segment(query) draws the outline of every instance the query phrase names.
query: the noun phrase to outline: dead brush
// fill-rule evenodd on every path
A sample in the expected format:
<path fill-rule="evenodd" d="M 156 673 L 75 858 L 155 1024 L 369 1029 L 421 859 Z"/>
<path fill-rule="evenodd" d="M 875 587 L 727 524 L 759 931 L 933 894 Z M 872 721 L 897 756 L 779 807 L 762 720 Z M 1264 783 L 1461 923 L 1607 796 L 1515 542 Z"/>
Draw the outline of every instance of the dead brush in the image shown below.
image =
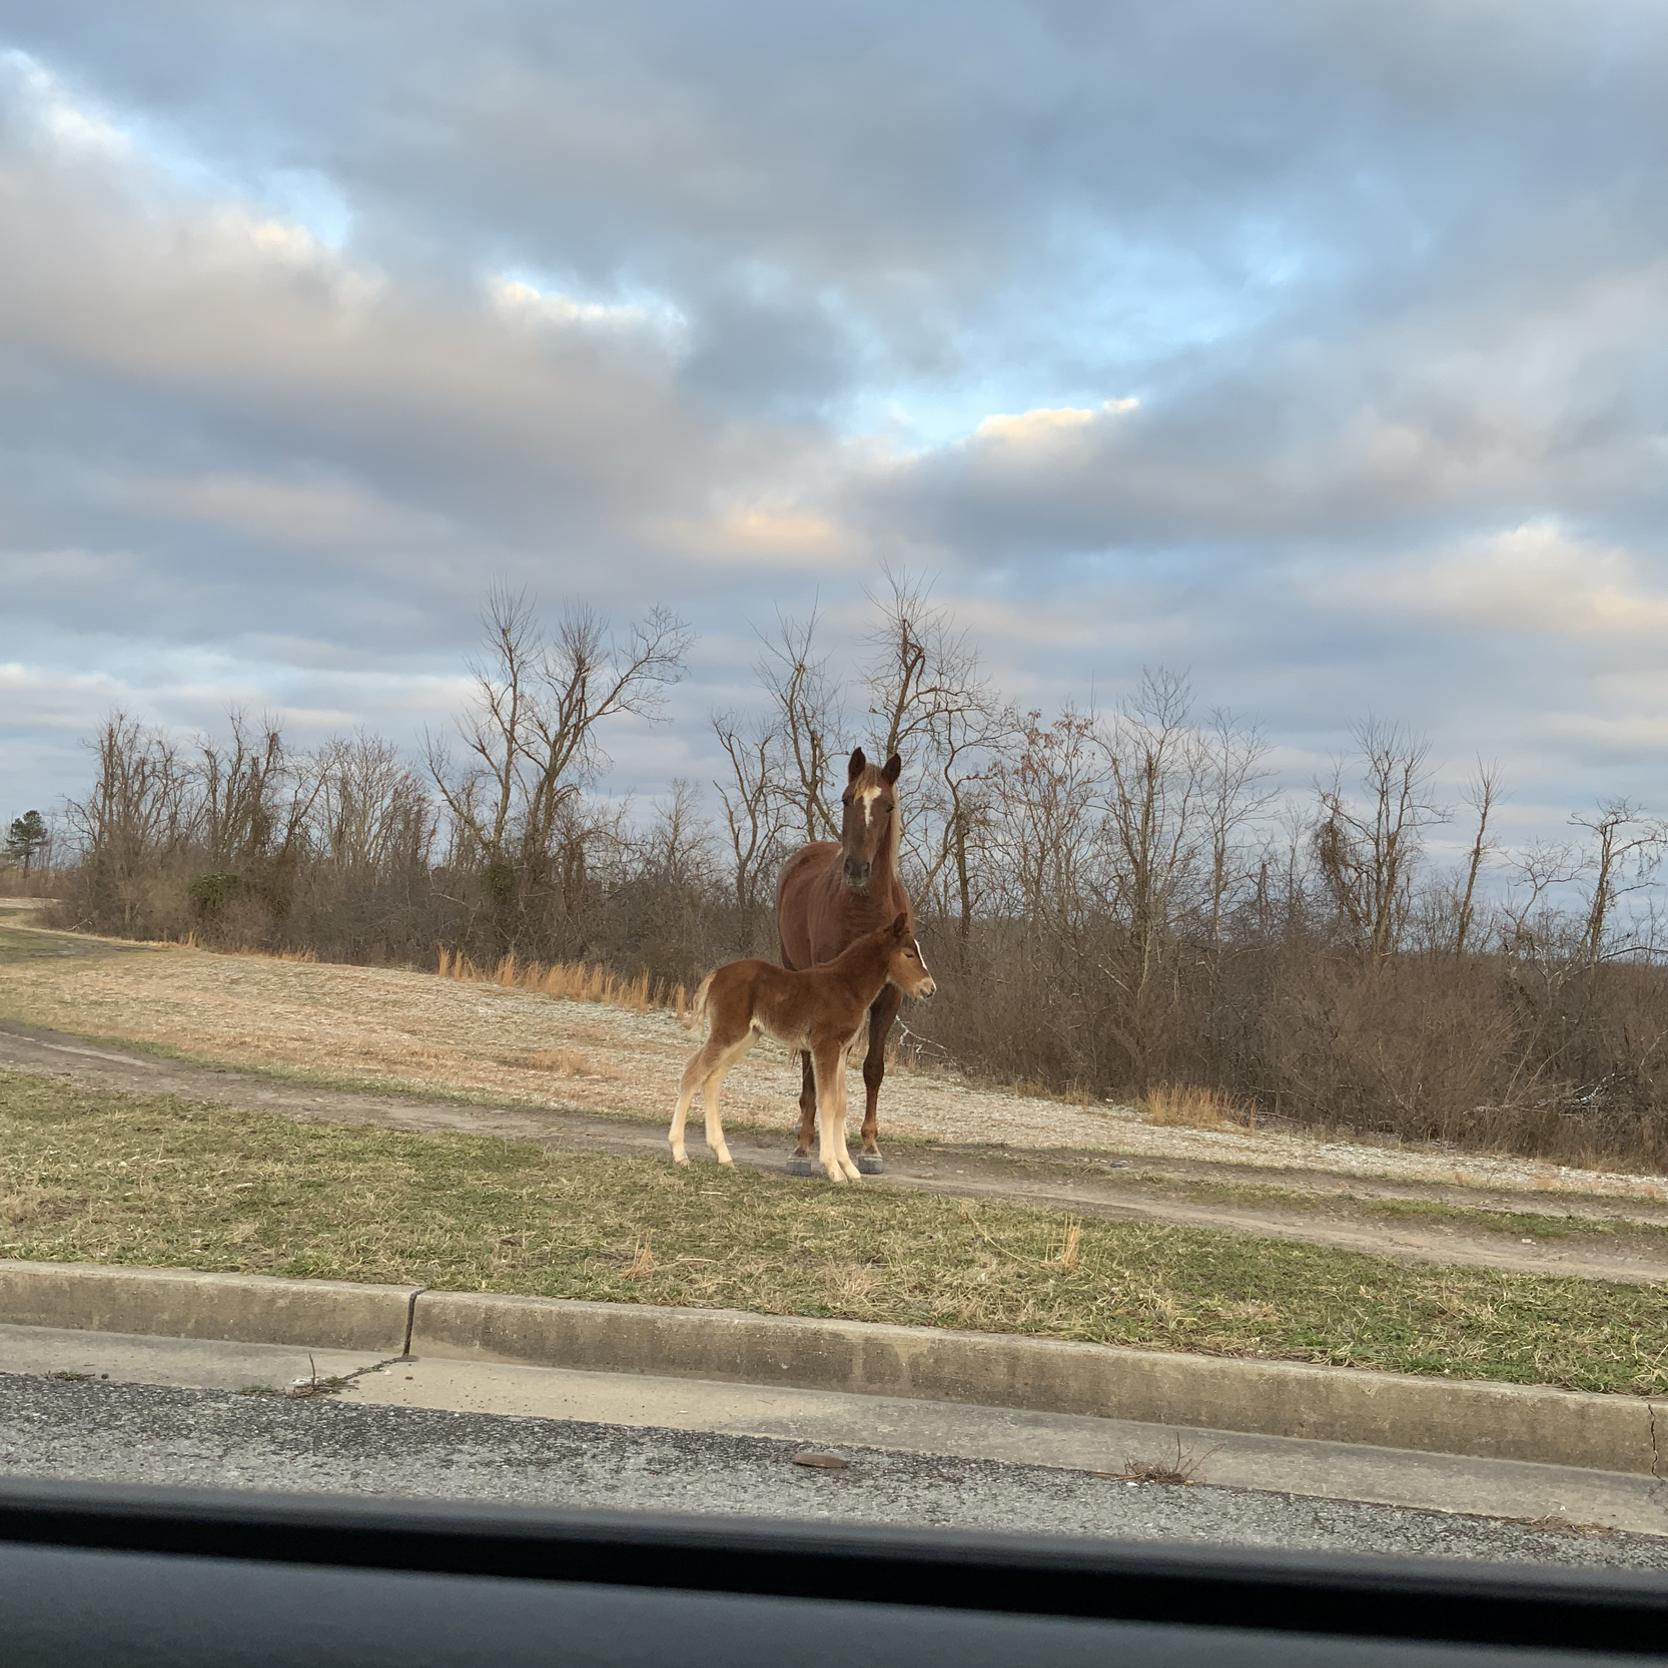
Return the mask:
<path fill-rule="evenodd" d="M 1603 1525 L 1574 1521 L 1561 1512 L 1552 1512 L 1533 1519 L 1520 1519 L 1524 1526 L 1533 1530 L 1577 1538 L 1597 1538 L 1607 1536 L 1615 1532 Z"/>
<path fill-rule="evenodd" d="M 531 990 L 562 1000 L 605 1005 L 636 1012 L 667 1008 L 682 1013 L 687 997 L 682 984 L 651 980 L 646 972 L 628 978 L 593 963 L 523 963 L 511 952 L 490 967 L 483 967 L 460 953 L 443 947 L 437 953 L 436 972 L 442 977 L 469 983 L 491 983 L 507 988 Z"/>
<path fill-rule="evenodd" d="M 1158 1127 L 1183 1127 L 1203 1130 L 1256 1129 L 1256 1110 L 1237 1102 L 1219 1090 L 1193 1085 L 1162 1084 L 1154 1087 L 1141 1099 L 1141 1109 L 1147 1122 Z"/>
<path fill-rule="evenodd" d="M 1220 1444 L 1200 1455 L 1184 1447 L 1179 1432 L 1174 1438 L 1174 1452 L 1148 1459 L 1126 1456 L 1123 1469 L 1119 1471 L 1097 1472 L 1093 1475 L 1129 1482 L 1178 1486 L 1191 1486 L 1197 1484 L 1201 1467 L 1220 1450 Z"/>

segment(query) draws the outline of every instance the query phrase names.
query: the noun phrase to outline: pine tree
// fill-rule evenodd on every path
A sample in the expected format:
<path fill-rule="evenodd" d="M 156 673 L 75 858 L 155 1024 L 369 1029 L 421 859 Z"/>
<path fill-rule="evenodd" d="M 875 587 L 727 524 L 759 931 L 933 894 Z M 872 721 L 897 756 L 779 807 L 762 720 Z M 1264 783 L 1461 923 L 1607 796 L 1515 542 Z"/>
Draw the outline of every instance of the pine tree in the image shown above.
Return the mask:
<path fill-rule="evenodd" d="M 22 864 L 24 875 L 28 876 L 35 858 L 47 845 L 50 837 L 44 820 L 39 810 L 30 810 L 10 824 L 4 848 L 6 856 Z"/>

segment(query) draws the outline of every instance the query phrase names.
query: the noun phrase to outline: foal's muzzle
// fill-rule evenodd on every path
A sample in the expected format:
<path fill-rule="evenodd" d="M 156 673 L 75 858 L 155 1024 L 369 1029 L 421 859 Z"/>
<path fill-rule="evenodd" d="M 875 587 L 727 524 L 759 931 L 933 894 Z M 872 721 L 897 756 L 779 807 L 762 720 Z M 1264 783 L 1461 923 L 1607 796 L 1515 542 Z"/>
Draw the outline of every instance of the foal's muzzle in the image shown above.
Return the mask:
<path fill-rule="evenodd" d="M 865 860 L 847 857 L 844 863 L 844 875 L 848 884 L 853 887 L 861 887 L 867 883 L 871 872 L 871 863 Z"/>

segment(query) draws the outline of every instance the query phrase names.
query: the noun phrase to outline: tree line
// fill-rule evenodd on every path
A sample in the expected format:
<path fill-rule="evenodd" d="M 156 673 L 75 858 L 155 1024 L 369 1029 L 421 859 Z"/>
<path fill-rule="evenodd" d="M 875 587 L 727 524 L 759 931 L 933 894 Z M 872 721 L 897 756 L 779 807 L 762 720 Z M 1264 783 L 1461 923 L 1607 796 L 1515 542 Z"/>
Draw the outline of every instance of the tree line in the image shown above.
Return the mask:
<path fill-rule="evenodd" d="M 710 716 L 721 776 L 707 786 L 677 780 L 643 817 L 603 795 L 607 736 L 626 720 L 659 720 L 692 646 L 683 623 L 658 610 L 619 632 L 585 609 L 546 620 L 526 597 L 493 593 L 464 712 L 415 757 L 366 732 L 298 750 L 275 724 L 232 714 L 222 734 L 188 741 L 117 712 L 92 740 L 92 785 L 64 813 L 74 859 L 56 882 L 61 923 L 133 937 L 313 951 L 327 959 L 430 965 L 439 947 L 480 960 L 600 961 L 623 973 L 686 981 L 733 954 L 776 954 L 769 907 L 780 861 L 801 841 L 835 837 L 842 759 L 854 743 L 906 760 L 904 865 L 943 994 L 928 1010 L 906 1012 L 903 1046 L 926 1059 L 1002 1081 L 1101 1095 L 1138 1095 L 1168 1082 L 1209 1086 L 1268 1116 L 1415 1138 L 1647 1165 L 1668 1161 L 1668 1032 L 1650 886 L 1667 844 L 1663 825 L 1622 800 L 1571 817 L 1567 838 L 1508 850 L 1495 834 L 1503 784 L 1481 766 L 1459 806 L 1441 802 L 1427 744 L 1399 726 L 1372 718 L 1355 727 L 1352 754 L 1304 797 L 1275 793 L 1265 735 L 1232 712 L 1199 708 L 1184 677 L 1153 670 L 1113 709 L 1029 710 L 996 689 L 968 632 L 915 581 L 894 576 L 871 602 L 871 631 L 850 667 L 825 653 L 820 620 L 780 618 L 760 636 L 752 706 Z M 1430 833 L 1446 823 L 1464 830 L 1457 865 L 1432 858 Z"/>

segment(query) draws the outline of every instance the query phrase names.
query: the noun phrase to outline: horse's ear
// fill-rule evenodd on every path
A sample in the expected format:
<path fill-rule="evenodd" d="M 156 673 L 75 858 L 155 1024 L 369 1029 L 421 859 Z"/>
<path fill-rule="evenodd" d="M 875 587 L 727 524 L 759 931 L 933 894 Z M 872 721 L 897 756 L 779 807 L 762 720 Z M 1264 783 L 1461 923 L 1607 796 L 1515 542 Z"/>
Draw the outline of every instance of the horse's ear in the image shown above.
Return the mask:
<path fill-rule="evenodd" d="M 901 912 L 895 917 L 890 928 L 893 937 L 900 940 L 908 936 L 908 923 L 906 914 Z"/>
<path fill-rule="evenodd" d="M 848 766 L 848 781 L 855 781 L 867 767 L 866 757 L 861 747 L 853 749 Z"/>
<path fill-rule="evenodd" d="M 886 761 L 882 774 L 885 781 L 889 784 L 895 784 L 901 775 L 902 765 L 901 757 L 895 753 Z"/>

